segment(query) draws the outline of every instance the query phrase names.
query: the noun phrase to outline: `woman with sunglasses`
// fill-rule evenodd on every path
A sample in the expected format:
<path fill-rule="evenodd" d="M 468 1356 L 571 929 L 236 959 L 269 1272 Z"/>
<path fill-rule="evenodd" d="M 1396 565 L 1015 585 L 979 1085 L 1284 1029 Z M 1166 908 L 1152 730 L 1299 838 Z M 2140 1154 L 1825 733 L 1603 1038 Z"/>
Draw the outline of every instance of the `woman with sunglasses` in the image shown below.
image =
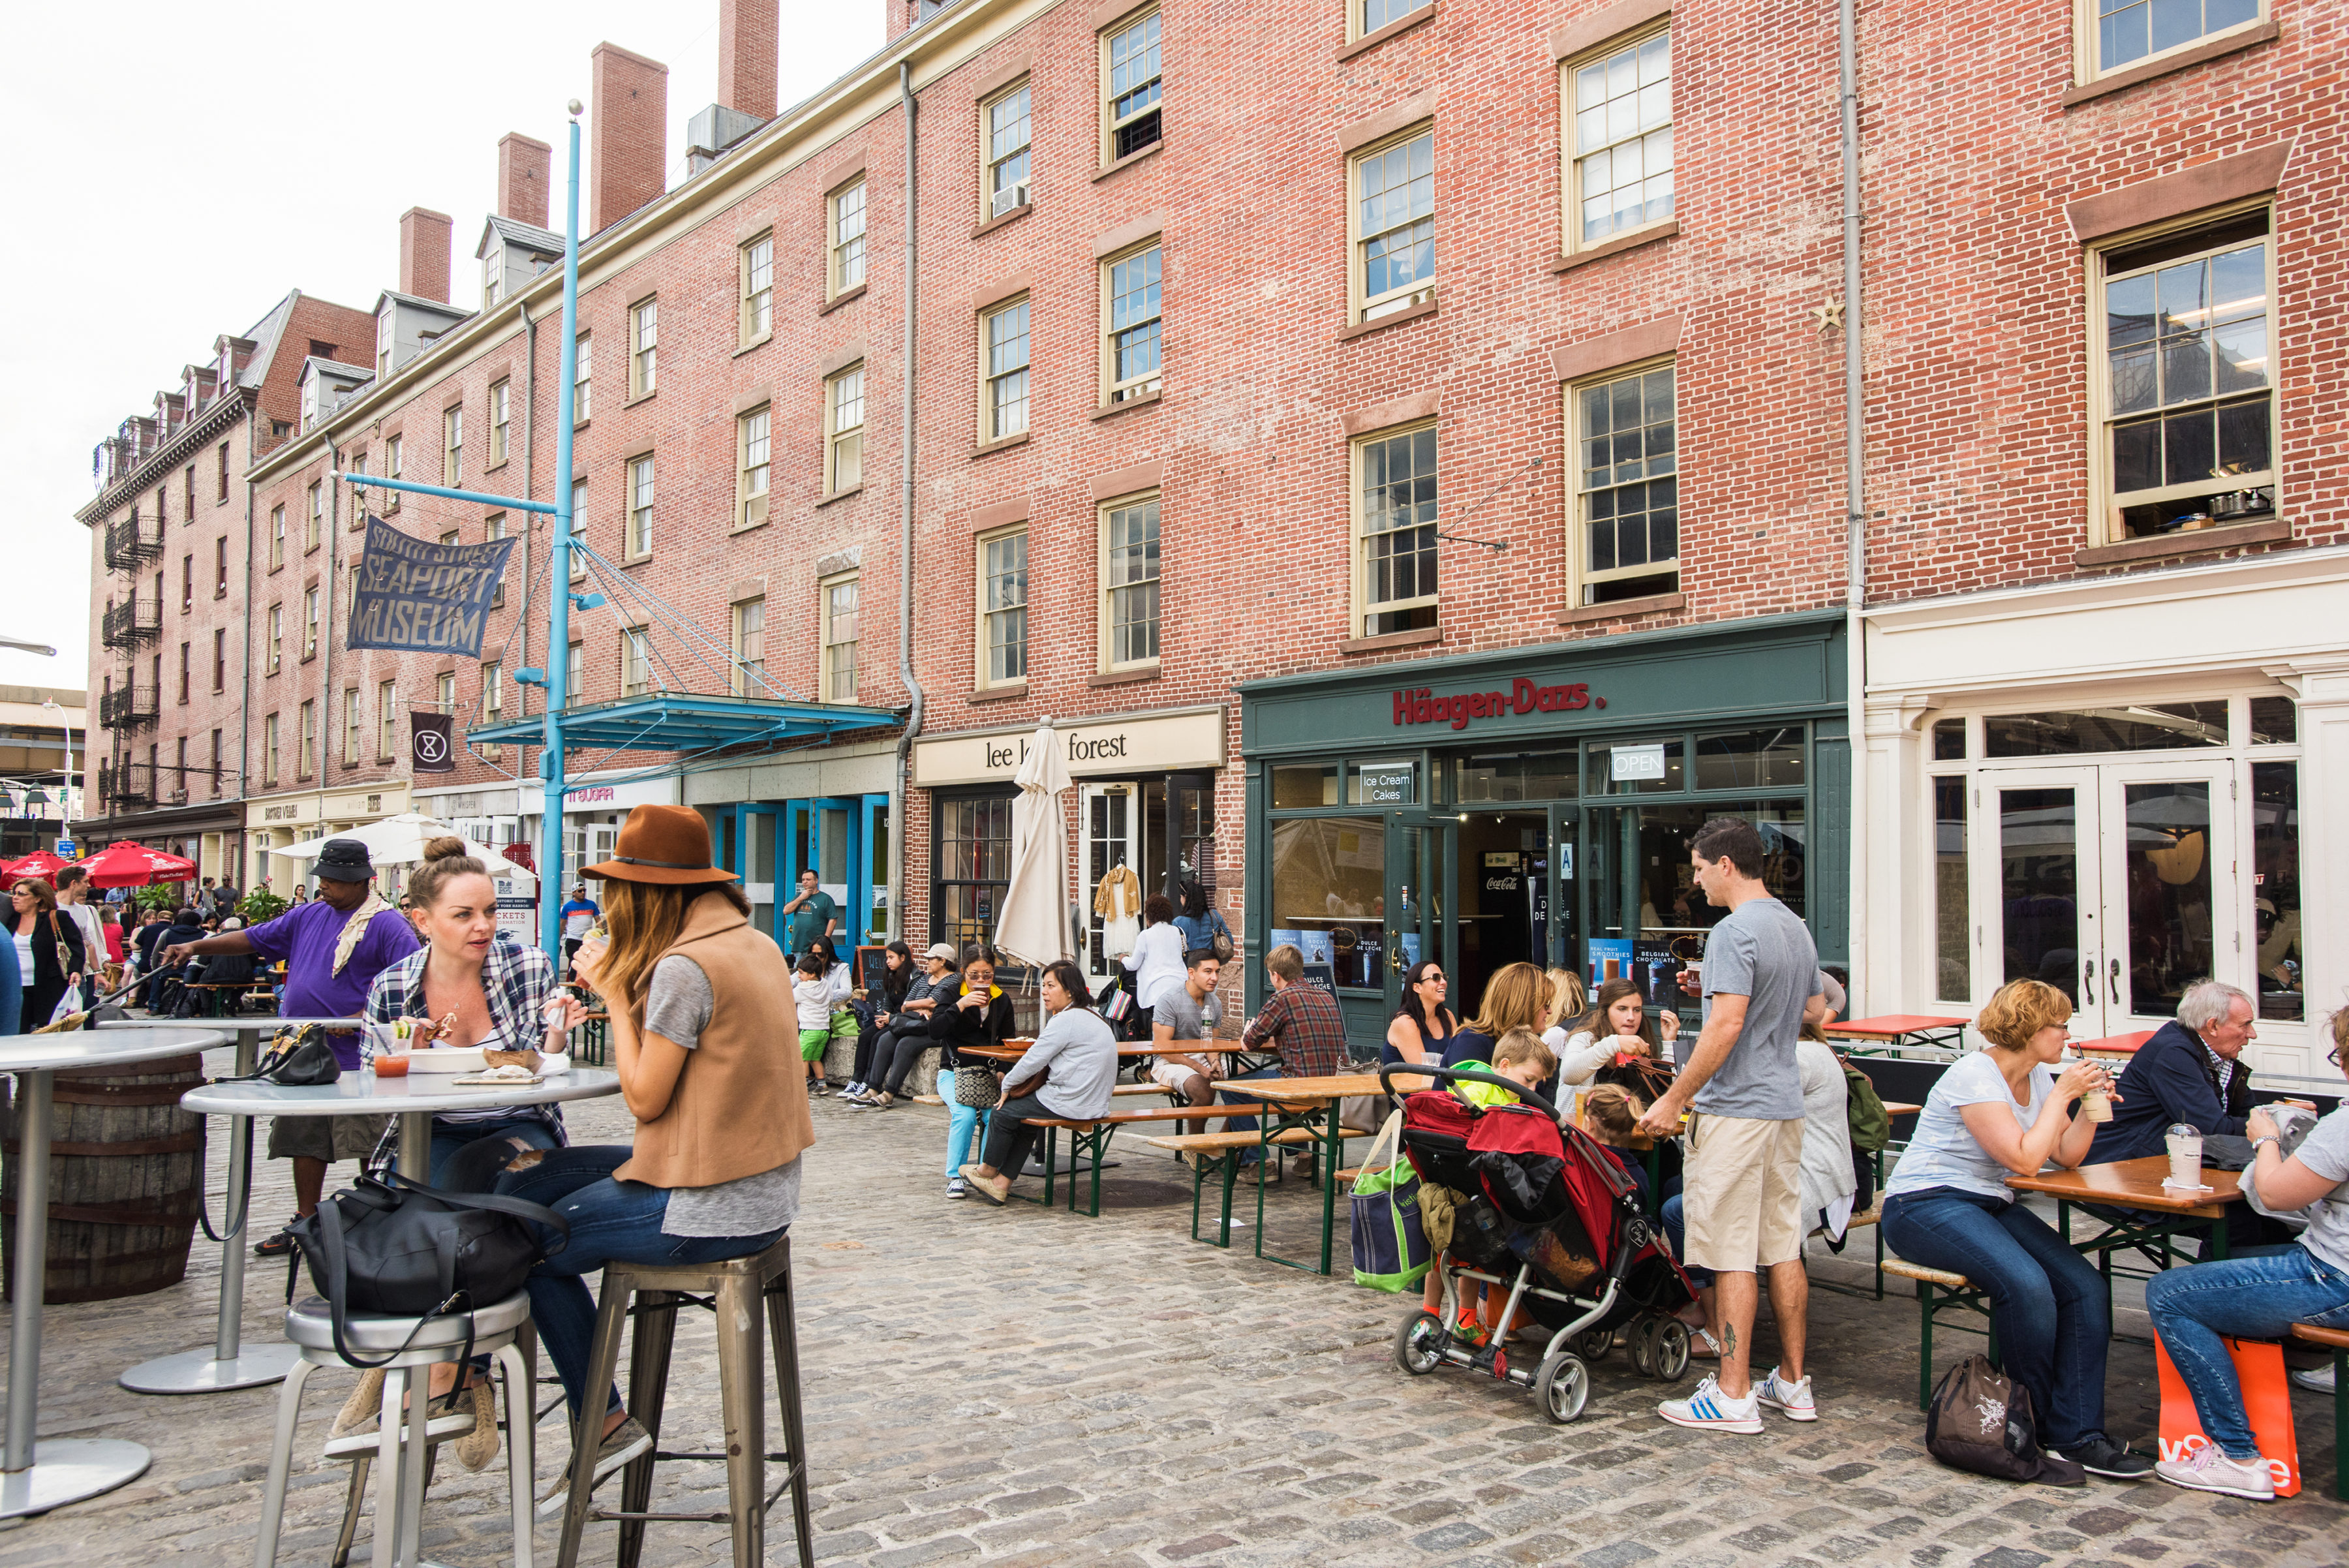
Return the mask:
<path fill-rule="evenodd" d="M 1407 971 L 1400 1006 L 1389 1024 L 1381 1051 L 1381 1064 L 1399 1063 L 1443 1064 L 1446 1041 L 1460 1029 L 1459 1020 L 1447 1006 L 1448 981 L 1439 961 L 1423 958 Z M 1396 1086 L 1405 1094 L 1428 1086 L 1429 1079 L 1396 1078 Z"/>

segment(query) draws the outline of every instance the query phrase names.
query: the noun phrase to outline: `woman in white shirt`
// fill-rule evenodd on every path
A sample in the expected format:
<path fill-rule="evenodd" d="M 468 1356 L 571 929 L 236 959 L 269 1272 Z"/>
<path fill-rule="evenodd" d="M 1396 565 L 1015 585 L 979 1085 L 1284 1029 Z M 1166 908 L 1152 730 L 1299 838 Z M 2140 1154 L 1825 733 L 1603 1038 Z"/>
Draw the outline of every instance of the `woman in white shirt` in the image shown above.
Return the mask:
<path fill-rule="evenodd" d="M 1171 899 L 1163 894 L 1152 894 L 1143 903 L 1145 928 L 1131 953 L 1122 960 L 1124 968 L 1133 974 L 1134 1012 L 1131 1026 L 1134 1039 L 1150 1039 L 1152 1033 L 1151 1011 L 1167 990 L 1183 985 L 1186 972 L 1182 933 L 1174 923 L 1174 912 Z"/>
<path fill-rule="evenodd" d="M 1558 1083 L 1570 1085 L 1585 1083 L 1619 1054 L 1640 1055 L 1668 1065 L 1670 1049 L 1680 1029 L 1678 1012 L 1665 1008 L 1651 1022 L 1637 983 L 1619 978 L 1602 984 L 1592 1010 L 1569 1031 L 1563 1025 L 1555 1025 L 1543 1035 L 1558 1061 Z"/>
<path fill-rule="evenodd" d="M 2033 1175 L 2049 1163 L 2075 1168 L 2087 1155 L 2095 1126 L 2072 1109 L 2083 1094 L 2109 1088 L 2108 1075 L 2098 1063 L 2073 1061 L 2057 1073 L 2073 1005 L 2060 990 L 2027 979 L 2002 986 L 1976 1021 L 1989 1048 L 1952 1064 L 1930 1093 L 1912 1139 L 1886 1186 L 1882 1233 L 1902 1259 L 1961 1274 L 1988 1293 L 2005 1373 L 2030 1392 L 2041 1448 L 2095 1474 L 2125 1480 L 2148 1478 L 2154 1462 L 2113 1444 L 2102 1428 L 2110 1316 L 2104 1282 L 2095 1267 L 2004 1186 L 2009 1175 Z"/>

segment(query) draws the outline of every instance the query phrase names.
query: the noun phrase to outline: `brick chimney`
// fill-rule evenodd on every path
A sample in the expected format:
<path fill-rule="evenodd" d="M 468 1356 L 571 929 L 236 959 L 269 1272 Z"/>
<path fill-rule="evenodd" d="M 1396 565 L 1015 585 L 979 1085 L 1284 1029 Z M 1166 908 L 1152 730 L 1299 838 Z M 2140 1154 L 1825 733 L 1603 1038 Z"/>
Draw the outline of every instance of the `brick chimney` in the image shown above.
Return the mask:
<path fill-rule="evenodd" d="M 599 232 L 661 196 L 666 190 L 666 67 L 605 41 L 593 49 L 591 103 L 594 146 L 589 231 Z"/>
<path fill-rule="evenodd" d="M 779 0 L 720 0 L 718 102 L 721 105 L 765 122 L 776 115 L 779 64 Z"/>
<path fill-rule="evenodd" d="M 548 228 L 551 207 L 551 145 L 516 132 L 509 132 L 498 143 L 498 215 L 543 229 Z"/>
<path fill-rule="evenodd" d="M 399 292 L 444 303 L 450 301 L 452 220 L 444 214 L 416 206 L 400 215 Z"/>

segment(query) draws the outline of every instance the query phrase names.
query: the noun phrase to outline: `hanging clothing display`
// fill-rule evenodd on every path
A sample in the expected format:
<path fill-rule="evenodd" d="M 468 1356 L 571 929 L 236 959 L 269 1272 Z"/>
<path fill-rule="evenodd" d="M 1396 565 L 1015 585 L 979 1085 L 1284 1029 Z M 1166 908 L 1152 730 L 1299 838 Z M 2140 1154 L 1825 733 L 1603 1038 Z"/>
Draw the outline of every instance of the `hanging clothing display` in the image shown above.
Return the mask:
<path fill-rule="evenodd" d="M 1098 885 L 1092 910 L 1103 919 L 1102 950 L 1105 955 L 1115 959 L 1133 952 L 1140 934 L 1141 884 L 1137 876 L 1128 866 L 1119 865 L 1107 873 Z"/>

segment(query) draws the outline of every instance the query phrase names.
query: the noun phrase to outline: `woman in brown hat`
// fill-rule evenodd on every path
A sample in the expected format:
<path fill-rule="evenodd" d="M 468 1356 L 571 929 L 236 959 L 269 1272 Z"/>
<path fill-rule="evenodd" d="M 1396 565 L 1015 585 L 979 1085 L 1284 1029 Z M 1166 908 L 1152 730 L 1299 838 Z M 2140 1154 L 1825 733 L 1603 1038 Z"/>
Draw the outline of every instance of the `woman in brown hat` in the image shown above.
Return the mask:
<path fill-rule="evenodd" d="M 807 1094 L 793 1045 L 791 974 L 780 949 L 748 922 L 750 907 L 733 874 L 712 867 L 709 829 L 696 810 L 676 805 L 640 805 L 632 811 L 611 859 L 584 871 L 605 881 L 608 942 L 585 941 L 574 961 L 579 979 L 605 1001 L 624 1101 L 637 1121 L 634 1147 L 576 1147 L 518 1158 L 500 1179 L 495 1190 L 552 1207 L 571 1223 L 566 1245 L 535 1267 L 528 1282 L 534 1319 L 576 1417 L 590 1393 L 584 1386 L 596 1314 L 583 1276 L 613 1260 L 676 1263 L 705 1262 L 758 1253 L 783 1233 L 798 1211 L 802 1152 L 814 1140 Z M 602 1443 L 593 1459 L 596 1481 L 649 1449 L 652 1440 L 607 1388 Z M 558 1512 L 568 1495 L 568 1474 L 541 1497 L 541 1513 Z"/>

